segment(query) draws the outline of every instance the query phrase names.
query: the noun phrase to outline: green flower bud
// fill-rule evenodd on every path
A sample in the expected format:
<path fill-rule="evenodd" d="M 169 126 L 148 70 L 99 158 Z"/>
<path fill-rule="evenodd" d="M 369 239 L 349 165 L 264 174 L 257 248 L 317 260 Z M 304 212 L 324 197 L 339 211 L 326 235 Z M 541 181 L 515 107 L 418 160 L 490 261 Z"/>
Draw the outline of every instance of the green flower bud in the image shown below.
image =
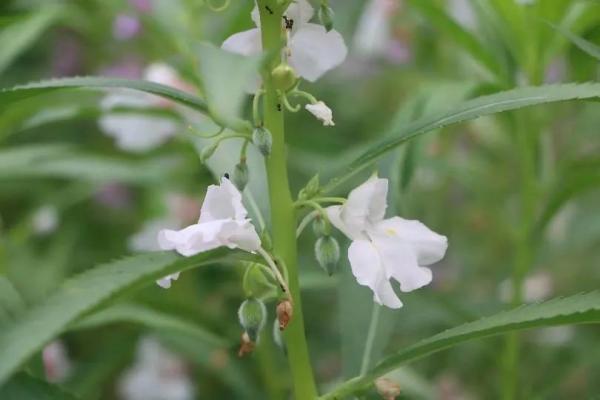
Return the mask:
<path fill-rule="evenodd" d="M 232 181 L 238 190 L 242 192 L 246 186 L 249 180 L 249 171 L 245 160 L 241 160 L 234 168 L 233 174 Z"/>
<path fill-rule="evenodd" d="M 244 292 L 247 297 L 252 297 L 264 299 L 276 297 L 278 288 L 274 282 L 265 274 L 265 270 L 258 263 L 254 263 L 247 267 L 243 277 L 243 286 Z"/>
<path fill-rule="evenodd" d="M 240 323 L 243 328 L 248 335 L 251 341 L 256 342 L 258 338 L 258 333 L 264 326 L 267 316 L 266 308 L 263 302 L 255 298 L 249 298 L 242 303 L 238 311 L 238 315 Z"/>
<path fill-rule="evenodd" d="M 269 156 L 271 152 L 272 142 L 272 136 L 269 130 L 263 127 L 256 127 L 253 132 L 252 139 L 254 144 L 264 156 Z"/>
<path fill-rule="evenodd" d="M 318 214 L 316 218 L 314 220 L 312 225 L 314 234 L 319 238 L 323 236 L 329 236 L 331 233 L 331 227 L 329 221 L 320 214 Z"/>
<path fill-rule="evenodd" d="M 318 262 L 321 267 L 331 276 L 337 269 L 337 264 L 339 260 L 340 256 L 340 250 L 339 245 L 337 241 L 334 237 L 330 236 L 324 236 L 319 238 L 315 244 L 315 255 Z"/>
<path fill-rule="evenodd" d="M 319 193 L 320 189 L 319 174 L 312 177 L 304 188 L 299 191 L 298 198 L 301 200 L 306 200 L 310 199 L 314 197 Z"/>
<path fill-rule="evenodd" d="M 283 63 L 274 68 L 271 74 L 273 83 L 276 89 L 286 91 L 292 88 L 298 79 L 298 77 L 294 69 L 287 64 Z"/>
<path fill-rule="evenodd" d="M 201 162 L 204 163 L 213 155 L 218 147 L 219 142 L 215 142 L 211 144 L 207 146 L 206 146 L 201 150 L 200 157 Z"/>
<path fill-rule="evenodd" d="M 327 32 L 331 31 L 333 29 L 334 23 L 334 13 L 332 9 L 328 6 L 326 4 L 322 4 L 318 11 L 318 17 L 320 22 L 325 28 Z"/>

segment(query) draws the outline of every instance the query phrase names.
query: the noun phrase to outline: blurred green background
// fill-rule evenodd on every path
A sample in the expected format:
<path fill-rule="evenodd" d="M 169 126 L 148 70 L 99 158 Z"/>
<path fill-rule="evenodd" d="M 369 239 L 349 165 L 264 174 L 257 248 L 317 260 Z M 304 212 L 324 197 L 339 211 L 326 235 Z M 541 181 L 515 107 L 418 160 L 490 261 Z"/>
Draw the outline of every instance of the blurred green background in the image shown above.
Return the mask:
<path fill-rule="evenodd" d="M 579 102 L 550 105 L 484 118 L 431 133 L 406 144 L 378 164 L 379 175 L 391 179 L 390 209 L 404 217 L 418 219 L 449 238 L 450 248 L 444 261 L 434 266 L 434 284 L 403 296 L 404 309 L 382 310 L 373 359 L 450 327 L 508 307 L 515 238 L 519 228 L 519 162 L 514 137 L 527 128 L 536 140 L 536 184 L 539 231 L 532 246 L 535 257 L 525 285 L 525 299 L 530 302 L 599 288 L 600 284 L 600 138 L 599 104 Z M 326 102 L 334 111 L 335 128 L 324 127 L 305 112 L 290 115 L 286 120 L 292 190 L 296 194 L 317 171 L 323 179 L 332 176 L 370 144 L 421 115 L 442 111 L 477 95 L 529 84 L 598 81 L 599 62 L 547 22 L 556 24 L 591 43 L 600 43 L 600 3 L 596 1 L 537 0 L 391 1 L 331 0 L 337 29 L 343 34 L 350 53 L 344 64 L 304 89 Z M 206 167 L 197 155 L 206 142 L 196 134 L 215 130 L 204 118 L 183 119 L 178 109 L 164 111 L 177 125 L 175 136 L 148 151 L 131 152 L 119 148 L 98 122 L 108 113 L 99 105 L 107 93 L 68 90 L 26 100 L 0 109 L 0 294 L 18 303 L 11 311 L 0 309 L 0 322 L 18 318 L 19 311 L 40 302 L 69 276 L 137 251 L 151 250 L 154 234 L 160 227 L 186 225 L 196 220 L 205 188 L 238 162 L 235 142 L 221 148 Z M 269 322 L 258 353 L 240 360 L 236 355 L 240 332 L 236 312 L 242 298 L 242 269 L 217 266 L 184 273 L 169 291 L 152 285 L 120 301 L 100 318 L 65 334 L 29 367 L 84 399 L 259 399 L 286 394 L 290 384 L 284 353 L 272 341 Z M 234 0 L 226 10 L 216 13 L 201 0 L 3 0 L 0 4 L 0 88 L 53 77 L 100 75 L 140 79 L 148 65 L 166 63 L 196 92 L 195 48 L 201 40 L 218 45 L 232 33 L 253 27 L 249 14 L 254 2 Z M 315 238 L 309 229 L 301 238 L 301 280 L 309 346 L 319 385 L 326 387 L 358 374 L 372 309 L 372 292 L 356 283 L 345 260 L 332 278 L 318 268 L 313 252 Z M 591 399 L 600 394 L 600 330 L 596 325 L 526 331 L 520 356 L 521 394 L 522 399 Z M 401 399 L 491 399 L 500 391 L 501 338 L 465 344 L 415 363 L 397 372 L 403 390 Z M 268 209 L 260 157 L 251 153 L 251 193 L 263 215 Z M 338 190 L 342 195 L 368 175 L 369 171 Z M 143 368 L 160 358 L 158 376 Z M 374 391 L 364 398 L 378 398 Z"/>

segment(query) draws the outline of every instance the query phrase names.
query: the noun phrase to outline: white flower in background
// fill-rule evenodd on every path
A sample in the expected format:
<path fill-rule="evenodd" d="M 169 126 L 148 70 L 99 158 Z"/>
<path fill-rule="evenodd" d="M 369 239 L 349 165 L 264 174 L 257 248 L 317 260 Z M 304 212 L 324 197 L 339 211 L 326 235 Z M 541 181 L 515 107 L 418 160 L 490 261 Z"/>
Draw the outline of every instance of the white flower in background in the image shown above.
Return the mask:
<path fill-rule="evenodd" d="M 327 32 L 325 28 L 319 24 L 309 23 L 314 14 L 314 9 L 307 0 L 295 0 L 286 10 L 285 15 L 288 19 L 293 20 L 293 26 L 288 44 L 289 52 L 288 64 L 293 67 L 300 76 L 309 81 L 314 82 L 324 74 L 342 63 L 347 56 L 347 49 L 342 36 L 335 29 Z M 252 12 L 252 18 L 258 28 L 237 33 L 227 38 L 222 45 L 223 49 L 246 56 L 259 54 L 262 50 L 260 28 L 260 19 L 257 6 Z"/>
<path fill-rule="evenodd" d="M 150 150 L 162 144 L 177 133 L 180 125 L 175 119 L 163 116 L 151 115 L 145 115 L 134 110 L 142 110 L 148 108 L 165 108 L 170 107 L 172 103 L 158 97 L 144 93 L 121 90 L 114 90 L 101 100 L 101 108 L 106 112 L 99 120 L 100 128 L 108 135 L 115 138 L 117 146 L 123 150 L 135 152 L 142 152 Z M 165 64 L 156 63 L 147 67 L 144 73 L 144 78 L 149 81 L 180 88 L 184 85 L 174 69 Z M 117 108 L 129 109 L 126 111 L 116 111 Z"/>
<path fill-rule="evenodd" d="M 460 24 L 465 27 L 470 29 L 475 28 L 477 24 L 477 20 L 475 12 L 469 0 L 450 0 L 448 3 L 449 12 L 454 19 Z"/>
<path fill-rule="evenodd" d="M 190 256 L 224 246 L 232 249 L 239 248 L 251 252 L 259 250 L 261 245 L 259 236 L 247 215 L 247 211 L 243 205 L 241 194 L 228 178 L 222 178 L 220 185 L 209 185 L 200 213 L 200 217 L 197 223 L 178 231 L 166 229 L 159 232 L 158 239 L 160 248 L 164 250 L 175 250 L 183 256 Z"/>
<path fill-rule="evenodd" d="M 531 275 L 526 278 L 523 283 L 523 300 L 528 303 L 544 301 L 551 296 L 554 290 L 554 283 L 551 275 L 546 272 L 538 272 Z M 502 301 L 507 303 L 511 301 L 513 294 L 513 283 L 509 280 L 505 280 L 500 283 L 498 288 L 499 292 L 499 296 Z"/>
<path fill-rule="evenodd" d="M 45 346 L 42 352 L 42 358 L 46 377 L 49 382 L 57 383 L 65 381 L 69 376 L 72 369 L 72 365 L 67 353 L 66 347 L 62 341 L 56 340 Z"/>
<path fill-rule="evenodd" d="M 323 101 L 319 101 L 314 104 L 308 104 L 304 107 L 318 119 L 322 121 L 324 126 L 335 126 L 333 119 L 332 111 Z"/>
<path fill-rule="evenodd" d="M 377 55 L 382 55 L 386 54 L 390 46 L 392 40 L 391 29 L 391 19 L 400 6 L 400 0 L 370 0 L 361 14 L 354 36 L 353 47 L 357 53 L 364 56 Z"/>
<path fill-rule="evenodd" d="M 359 284 L 367 286 L 373 291 L 375 302 L 393 308 L 400 308 L 402 303 L 395 293 L 390 282 L 391 277 L 399 282 L 401 292 L 410 292 L 430 283 L 432 279 L 432 272 L 427 266 L 439 261 L 444 257 L 447 247 L 447 238 L 432 231 L 419 221 L 395 217 L 384 219 L 387 203 L 386 199 L 388 188 L 388 180 L 373 177 L 352 191 L 344 205 L 328 207 L 327 212 L 331 223 L 352 240 L 348 254 L 353 273 Z"/>
<path fill-rule="evenodd" d="M 187 372 L 185 363 L 178 357 L 166 349 L 156 340 L 146 336 L 139 343 L 135 364 L 123 375 L 118 384 L 118 390 L 120 397 L 124 400 L 191 400 L 195 398 L 194 385 Z"/>
<path fill-rule="evenodd" d="M 33 230 L 36 234 L 41 235 L 49 234 L 53 232 L 57 229 L 59 222 L 59 217 L 58 212 L 56 208 L 52 206 L 47 205 L 39 208 L 35 211 L 32 217 L 32 224 Z"/>
<path fill-rule="evenodd" d="M 574 326 L 556 326 L 554 327 L 550 327 L 539 329 L 534 332 L 536 341 L 543 344 L 551 346 L 561 346 L 567 344 L 572 341 L 575 335 L 575 330 Z"/>

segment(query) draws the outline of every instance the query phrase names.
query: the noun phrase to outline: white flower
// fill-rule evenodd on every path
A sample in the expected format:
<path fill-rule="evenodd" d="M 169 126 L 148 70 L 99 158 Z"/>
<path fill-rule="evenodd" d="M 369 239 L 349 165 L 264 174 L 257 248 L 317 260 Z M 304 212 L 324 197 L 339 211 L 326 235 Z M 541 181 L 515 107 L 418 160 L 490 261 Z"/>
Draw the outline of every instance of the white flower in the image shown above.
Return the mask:
<path fill-rule="evenodd" d="M 123 376 L 119 382 L 118 389 L 121 398 L 125 400 L 191 400 L 195 398 L 195 392 L 193 383 L 188 374 L 184 362 L 166 349 L 156 340 L 146 336 L 140 342 L 138 348 L 136 362 Z"/>
<path fill-rule="evenodd" d="M 324 102 L 320 101 L 314 104 L 308 104 L 304 107 L 318 119 L 322 121 L 324 126 L 333 126 L 335 125 L 333 120 L 332 111 Z"/>
<path fill-rule="evenodd" d="M 135 152 L 142 152 L 150 150 L 162 144 L 175 135 L 180 126 L 175 119 L 162 116 L 148 115 L 138 112 L 132 112 L 131 110 L 150 108 L 164 108 L 172 106 L 170 102 L 149 94 L 129 91 L 115 90 L 105 96 L 101 102 L 101 108 L 106 112 L 99 120 L 100 128 L 108 135 L 115 138 L 117 146 L 123 150 Z M 144 74 L 145 79 L 154 82 L 180 88 L 182 84 L 175 70 L 165 64 L 156 63 L 147 67 Z M 115 111 L 116 108 L 130 109 L 127 111 Z"/>
<path fill-rule="evenodd" d="M 334 30 L 327 32 L 323 26 L 307 22 L 314 16 L 314 10 L 307 0 L 296 0 L 286 10 L 285 15 L 288 19 L 293 20 L 293 26 L 288 44 L 290 52 L 288 60 L 289 65 L 293 67 L 300 76 L 309 81 L 314 82 L 324 74 L 342 63 L 347 56 L 347 49 L 341 34 Z M 258 28 L 237 33 L 227 38 L 222 45 L 223 49 L 236 53 L 249 56 L 258 54 L 262 51 L 259 13 L 256 6 L 252 12 L 252 18 Z"/>
<path fill-rule="evenodd" d="M 247 211 L 243 205 L 241 193 L 228 179 L 222 177 L 220 186 L 214 185 L 209 186 L 200 213 L 200 217 L 197 224 L 191 225 L 179 231 L 171 230 L 161 230 L 158 236 L 159 246 L 164 250 L 175 250 L 182 255 L 190 256 L 223 246 L 233 249 L 238 248 L 251 252 L 260 250 L 260 239 L 255 229 L 247 215 Z"/>
<path fill-rule="evenodd" d="M 401 292 L 410 292 L 430 283 L 432 279 L 432 271 L 425 266 L 435 263 L 443 258 L 447 248 L 447 238 L 432 231 L 419 221 L 395 217 L 384 219 L 387 202 L 388 180 L 373 177 L 352 191 L 344 205 L 328 207 L 327 212 L 331 223 L 352 240 L 348 254 L 353 273 L 359 284 L 367 286 L 373 291 L 375 302 L 393 308 L 400 308 L 402 303 L 395 293 L 390 282 L 391 277 L 399 282 Z"/>
<path fill-rule="evenodd" d="M 59 217 L 58 212 L 56 208 L 52 206 L 47 205 L 41 207 L 34 212 L 32 219 L 32 224 L 33 230 L 36 234 L 43 235 L 51 233 L 57 229 L 59 222 Z"/>
<path fill-rule="evenodd" d="M 379 55 L 383 55 L 387 52 L 392 39 L 391 30 L 391 21 L 395 13 L 400 6 L 399 0 L 370 0 L 361 14 L 353 39 L 354 48 L 356 52 L 364 56 Z"/>

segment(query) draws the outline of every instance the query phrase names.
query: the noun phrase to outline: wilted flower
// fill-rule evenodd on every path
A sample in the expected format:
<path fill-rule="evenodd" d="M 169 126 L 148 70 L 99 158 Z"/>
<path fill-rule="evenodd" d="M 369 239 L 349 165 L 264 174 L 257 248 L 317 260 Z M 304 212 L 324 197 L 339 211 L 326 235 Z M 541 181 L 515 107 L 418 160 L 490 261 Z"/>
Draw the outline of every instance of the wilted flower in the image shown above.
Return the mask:
<path fill-rule="evenodd" d="M 432 231 L 419 221 L 395 217 L 384 219 L 387 203 L 386 198 L 388 187 L 388 180 L 372 177 L 351 192 L 346 203 L 342 206 L 327 207 L 330 222 L 353 241 L 347 253 L 353 273 L 359 284 L 370 287 L 374 294 L 374 299 L 377 303 L 393 308 L 400 308 L 402 303 L 395 293 L 390 282 L 391 277 L 399 282 L 401 291 L 410 292 L 430 283 L 432 279 L 432 272 L 427 266 L 442 259 L 447 249 L 447 238 Z"/>
<path fill-rule="evenodd" d="M 175 355 L 164 348 L 159 342 L 152 338 L 146 336 L 139 344 L 136 362 L 123 376 L 119 383 L 118 390 L 122 398 L 126 400 L 192 400 L 195 396 L 193 383 L 187 373 L 185 363 Z"/>
<path fill-rule="evenodd" d="M 293 21 L 289 42 L 289 55 L 288 62 L 300 76 L 309 81 L 315 81 L 328 71 L 341 64 L 347 56 L 347 48 L 341 35 L 334 28 L 328 32 L 322 25 L 309 23 L 314 14 L 314 9 L 307 0 L 298 0 L 290 4 L 285 13 L 286 18 Z M 244 55 L 256 55 L 262 51 L 259 12 L 256 6 L 252 12 L 252 18 L 258 28 L 237 33 L 226 39 L 222 46 L 225 50 Z"/>
<path fill-rule="evenodd" d="M 242 196 L 238 189 L 226 178 L 221 178 L 221 185 L 211 185 L 208 189 L 200 213 L 200 217 L 197 223 L 178 231 L 165 229 L 159 232 L 158 239 L 160 248 L 164 250 L 174 250 L 185 256 L 190 256 L 217 248 L 225 245 L 231 249 L 238 248 L 251 252 L 260 249 L 260 239 L 255 229 L 247 215 L 247 211 L 242 203 Z"/>
<path fill-rule="evenodd" d="M 318 119 L 322 121 L 324 126 L 333 126 L 335 125 L 333 120 L 332 111 L 324 102 L 320 101 L 314 104 L 308 104 L 304 107 Z"/>

